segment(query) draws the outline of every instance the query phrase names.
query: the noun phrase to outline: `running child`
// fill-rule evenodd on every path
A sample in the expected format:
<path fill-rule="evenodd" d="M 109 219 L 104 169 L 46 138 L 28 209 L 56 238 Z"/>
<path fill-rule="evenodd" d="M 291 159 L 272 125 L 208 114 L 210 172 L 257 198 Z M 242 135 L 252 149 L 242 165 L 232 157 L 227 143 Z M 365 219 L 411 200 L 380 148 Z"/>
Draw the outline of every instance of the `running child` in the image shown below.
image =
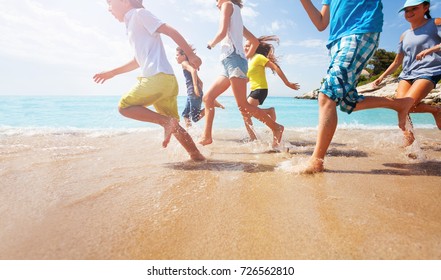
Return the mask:
<path fill-rule="evenodd" d="M 396 71 L 401 64 L 403 66 L 402 71 L 399 77 L 399 82 L 396 95 L 397 98 L 408 97 L 412 98 L 413 103 L 409 113 L 431 113 L 435 120 L 438 129 L 441 129 L 441 107 L 434 106 L 422 103 L 421 102 L 436 86 L 441 77 L 441 18 L 432 18 L 430 14 L 430 0 L 407 0 L 400 12 L 404 11 L 404 16 L 410 25 L 410 29 L 406 30 L 401 36 L 396 57 L 392 63 L 380 77 L 374 81 L 373 85 L 378 87 L 385 77 Z M 411 121 L 409 126 L 404 133 L 405 137 L 405 146 L 410 145 L 414 142 L 415 138 L 412 127 Z"/>
<path fill-rule="evenodd" d="M 340 110 L 349 114 L 355 111 L 376 108 L 389 108 L 398 112 L 398 126 L 404 131 L 406 126 L 407 114 L 413 102 L 411 98 L 396 99 L 359 95 L 356 88 L 360 74 L 378 46 L 383 23 L 382 0 L 323 0 L 320 12 L 310 0 L 299 0 L 313 23 L 319 31 L 324 31 L 330 24 L 330 33 L 327 47 L 330 51 L 331 60 L 327 75 L 319 91 L 319 122 L 316 146 L 309 162 L 309 166 L 305 169 L 304 173 L 324 172 L 324 159 L 337 127 L 337 115 L 336 106 L 339 106 Z"/>
<path fill-rule="evenodd" d="M 188 58 L 183 50 L 179 46 L 176 49 L 176 62 L 182 66 L 184 76 L 186 81 L 187 93 L 186 105 L 184 111 L 182 112 L 182 116 L 184 119 L 188 129 L 191 125 L 191 121 L 196 122 L 200 120 L 204 116 L 205 112 L 201 108 L 203 92 L 203 84 L 201 80 L 198 75 L 198 71 L 189 63 Z M 223 108 L 225 107 L 216 101 L 215 100 L 215 106 L 225 109 Z"/>
<path fill-rule="evenodd" d="M 278 147 L 281 141 L 284 127 L 276 122 L 261 109 L 248 103 L 246 94 L 247 88 L 247 78 L 246 74 L 248 70 L 247 60 L 255 51 L 259 43 L 256 37 L 244 27 L 241 14 L 242 0 L 217 0 L 217 6 L 220 11 L 220 26 L 218 31 L 214 38 L 208 44 L 207 48 L 212 49 L 219 43 L 221 44 L 221 55 L 220 59 L 224 69 L 224 73 L 220 76 L 217 79 L 204 97 L 206 122 L 205 123 L 204 131 L 199 143 L 203 145 L 207 145 L 212 143 L 212 129 L 215 113 L 214 106 L 214 102 L 217 97 L 224 92 L 231 86 L 234 95 L 239 109 L 244 116 L 249 115 L 255 117 L 267 125 L 273 131 L 273 138 L 272 145 L 274 148 Z M 250 48 L 247 54 L 244 53 L 243 40 L 243 36 L 250 41 Z"/>
<path fill-rule="evenodd" d="M 187 42 L 174 28 L 158 19 L 142 5 L 142 0 L 107 0 L 109 11 L 117 20 L 126 24 L 129 41 L 135 52 L 135 57 L 129 62 L 112 70 L 99 73 L 93 76 L 94 82 L 103 83 L 117 75 L 141 68 L 141 73 L 137 84 L 121 98 L 118 107 L 121 114 L 126 117 L 141 121 L 158 124 L 164 128 L 164 138 L 162 146 L 166 148 L 173 134 L 189 154 L 191 159 L 198 161 L 206 159 L 197 148 L 190 135 L 178 123 L 179 118 L 177 102 L 178 85 L 171 66 L 167 59 L 160 34 L 168 35 L 179 46 L 183 49 L 187 56 L 191 65 L 198 69 L 202 62 L 200 58 L 196 56 Z M 148 108 L 151 104 L 155 107 L 156 112 Z"/>
<path fill-rule="evenodd" d="M 248 70 L 247 75 L 249 79 L 251 92 L 247 98 L 248 103 L 256 107 L 263 104 L 268 94 L 268 86 L 265 69 L 269 68 L 279 76 L 286 86 L 294 90 L 298 90 L 300 88 L 298 84 L 289 81 L 280 67 L 276 56 L 273 44 L 269 43 L 271 41 L 279 43 L 279 38 L 276 36 L 262 36 L 258 38 L 259 44 L 255 53 L 248 62 Z M 248 115 L 244 115 L 244 120 L 247 131 L 250 137 L 251 141 L 257 140 L 257 137 L 253 128 L 253 123 L 251 117 Z M 262 108 L 263 111 L 275 121 L 276 121 L 276 117 L 275 108 L 271 107 L 269 108 Z M 245 46 L 245 52 L 249 51 L 251 44 L 247 39 Z"/>

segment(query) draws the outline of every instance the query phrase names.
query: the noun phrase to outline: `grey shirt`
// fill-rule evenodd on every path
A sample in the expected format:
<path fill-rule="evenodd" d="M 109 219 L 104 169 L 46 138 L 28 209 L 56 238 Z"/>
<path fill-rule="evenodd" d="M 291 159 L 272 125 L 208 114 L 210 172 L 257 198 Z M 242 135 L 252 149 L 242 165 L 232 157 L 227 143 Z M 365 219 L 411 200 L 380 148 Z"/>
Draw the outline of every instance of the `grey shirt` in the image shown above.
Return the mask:
<path fill-rule="evenodd" d="M 432 47 L 441 43 L 441 26 L 436 26 L 434 19 L 429 19 L 429 21 L 424 25 L 414 30 L 408 30 L 404 32 L 402 41 L 399 44 L 398 49 L 398 53 L 404 53 L 403 65 L 403 69 L 400 75 L 400 79 L 411 80 L 423 76 L 432 76 L 441 75 L 441 51 L 433 53 L 420 60 L 416 60 L 416 55 L 424 50 Z"/>

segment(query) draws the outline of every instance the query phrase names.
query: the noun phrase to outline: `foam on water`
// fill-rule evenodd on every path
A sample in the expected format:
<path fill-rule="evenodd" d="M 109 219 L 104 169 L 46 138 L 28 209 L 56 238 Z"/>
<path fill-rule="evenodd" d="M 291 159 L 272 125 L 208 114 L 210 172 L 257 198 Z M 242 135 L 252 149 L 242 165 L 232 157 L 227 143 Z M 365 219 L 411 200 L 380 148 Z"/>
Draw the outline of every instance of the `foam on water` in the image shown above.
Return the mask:
<path fill-rule="evenodd" d="M 299 157 L 280 162 L 276 168 L 276 170 L 288 173 L 292 173 L 298 175 L 299 175 L 308 167 L 309 163 L 309 158 L 303 157 Z"/>

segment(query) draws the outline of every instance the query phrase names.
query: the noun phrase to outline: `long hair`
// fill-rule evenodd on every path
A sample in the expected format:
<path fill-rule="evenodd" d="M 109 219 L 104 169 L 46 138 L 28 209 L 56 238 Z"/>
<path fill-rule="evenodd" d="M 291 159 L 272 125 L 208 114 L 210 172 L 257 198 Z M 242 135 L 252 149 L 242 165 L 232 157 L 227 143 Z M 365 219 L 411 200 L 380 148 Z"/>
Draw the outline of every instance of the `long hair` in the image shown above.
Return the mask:
<path fill-rule="evenodd" d="M 276 42 L 278 45 L 280 41 L 278 37 L 274 35 L 270 35 L 268 36 L 262 36 L 258 38 L 259 44 L 259 45 L 256 50 L 256 53 L 260 54 L 268 58 L 268 59 L 279 67 L 278 63 L 278 59 L 275 55 L 275 49 L 273 44 L 267 42 Z"/>
<path fill-rule="evenodd" d="M 231 0 L 232 3 L 238 5 L 241 9 L 243 6 L 242 0 Z"/>
<path fill-rule="evenodd" d="M 186 60 L 188 61 L 188 58 L 184 51 L 183 52 L 182 48 L 178 47 L 177 46 L 176 51 L 180 53 L 178 54 L 184 55 Z M 190 44 L 190 48 L 191 48 L 194 53 L 196 49 L 191 45 Z"/>
<path fill-rule="evenodd" d="M 430 14 L 430 9 L 429 9 L 428 10 L 425 14 L 425 15 L 427 19 L 431 19 L 432 18 Z M 430 7 L 430 2 L 425 1 L 424 3 L 423 1 L 423 5 L 428 6 L 428 8 L 431 8 Z"/>

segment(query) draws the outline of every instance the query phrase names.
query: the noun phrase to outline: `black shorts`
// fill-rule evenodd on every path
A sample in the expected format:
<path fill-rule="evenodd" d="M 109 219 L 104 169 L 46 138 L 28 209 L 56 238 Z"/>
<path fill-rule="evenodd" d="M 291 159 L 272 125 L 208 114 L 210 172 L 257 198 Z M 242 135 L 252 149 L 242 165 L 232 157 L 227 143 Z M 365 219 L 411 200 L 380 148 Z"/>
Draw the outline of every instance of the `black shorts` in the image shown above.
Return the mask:
<path fill-rule="evenodd" d="M 248 97 L 259 100 L 259 105 L 262 105 L 264 102 L 268 94 L 268 89 L 257 89 L 253 91 L 252 90 Z"/>

